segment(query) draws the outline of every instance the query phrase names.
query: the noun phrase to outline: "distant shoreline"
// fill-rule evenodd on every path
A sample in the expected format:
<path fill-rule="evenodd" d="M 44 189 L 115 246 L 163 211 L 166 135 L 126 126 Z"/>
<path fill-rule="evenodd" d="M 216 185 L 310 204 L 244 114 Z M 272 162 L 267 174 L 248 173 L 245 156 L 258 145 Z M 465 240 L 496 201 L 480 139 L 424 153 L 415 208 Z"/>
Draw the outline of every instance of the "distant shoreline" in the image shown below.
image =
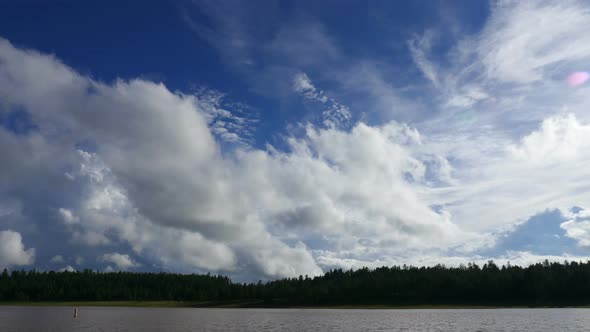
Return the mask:
<path fill-rule="evenodd" d="M 576 306 L 532 306 L 517 305 L 513 306 L 493 305 L 338 305 L 316 306 L 266 306 L 261 303 L 250 302 L 240 303 L 193 302 L 167 301 L 92 301 L 40 302 L 0 302 L 0 306 L 47 307 L 58 306 L 69 307 L 125 307 L 148 308 L 212 308 L 257 309 L 517 309 L 562 308 L 590 308 L 590 305 Z"/>
<path fill-rule="evenodd" d="M 480 267 L 472 263 L 456 268 L 439 265 L 429 267 L 385 266 L 373 269 L 365 268 L 354 270 L 331 269 L 320 276 L 303 276 L 247 283 L 235 282 L 223 275 L 183 274 L 159 272 L 127 272 L 105 273 L 87 269 L 81 272 L 72 272 L 5 270 L 0 274 L 0 301 L 7 303 L 23 303 L 27 305 L 71 305 L 143 307 L 210 307 L 233 308 L 360 308 L 374 309 L 443 308 L 579 307 L 590 306 L 590 289 L 587 284 L 590 273 L 590 262 L 582 263 L 575 262 L 553 263 L 546 261 L 526 267 L 508 265 L 500 267 L 491 261 Z"/>

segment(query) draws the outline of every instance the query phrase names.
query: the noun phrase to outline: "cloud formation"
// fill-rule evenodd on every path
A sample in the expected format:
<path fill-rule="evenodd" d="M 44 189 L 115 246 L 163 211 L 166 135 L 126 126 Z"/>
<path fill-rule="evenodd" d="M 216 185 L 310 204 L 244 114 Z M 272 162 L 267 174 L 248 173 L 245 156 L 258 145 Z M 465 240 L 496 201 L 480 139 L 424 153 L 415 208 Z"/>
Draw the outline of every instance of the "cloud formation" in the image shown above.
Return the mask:
<path fill-rule="evenodd" d="M 25 249 L 25 245 L 23 243 L 21 234 L 17 232 L 9 230 L 0 231 L 0 267 L 4 268 L 8 267 L 29 265 L 34 262 L 35 252 L 34 248 Z"/>
<path fill-rule="evenodd" d="M 322 116 L 322 123 L 325 127 L 330 128 L 348 129 L 351 125 L 351 120 L 352 116 L 350 110 L 347 106 L 341 104 L 332 98 L 327 97 L 324 92 L 316 89 L 311 80 L 304 72 L 298 72 L 293 79 L 293 88 L 295 92 L 301 94 L 305 99 L 321 103 L 324 109 L 321 114 Z"/>
<path fill-rule="evenodd" d="M 489 231 L 524 222 L 530 217 L 549 208 L 556 208 L 566 212 L 571 206 L 588 204 L 586 163 L 590 157 L 585 147 L 588 141 L 588 113 L 584 111 L 590 103 L 587 87 L 582 86 L 574 89 L 566 84 L 566 78 L 573 69 L 590 61 L 589 41 L 584 31 L 590 22 L 588 5 L 579 1 L 557 2 L 548 1 L 524 3 L 509 1 L 502 1 L 492 4 L 490 16 L 479 33 L 462 38 L 444 55 L 450 66 L 441 66 L 433 61 L 432 48 L 441 37 L 431 30 L 409 43 L 410 51 L 417 66 L 429 80 L 434 82 L 433 98 L 437 100 L 436 115 L 423 120 L 416 125 L 425 138 L 424 145 L 428 153 L 432 153 L 450 162 L 446 168 L 451 181 L 427 194 L 435 205 L 443 207 L 461 227 L 476 232 Z M 548 22 L 537 29 L 538 22 Z"/>
<path fill-rule="evenodd" d="M 568 252 L 542 252 L 515 242 L 523 231 L 542 238 L 551 238 L 532 216 L 555 208 L 561 234 L 583 248 L 590 244 L 588 221 L 582 211 L 561 221 L 569 207 L 589 205 L 590 122 L 588 88 L 567 86 L 559 72 L 590 59 L 590 42 L 580 28 L 590 26 L 589 10 L 580 2 L 522 4 L 514 2 L 498 2 L 480 33 L 460 40 L 447 53 L 448 66 L 434 62 L 437 36 L 432 30 L 407 42 L 409 55 L 428 82 L 422 87 L 431 101 L 431 109 L 390 79 L 376 62 L 360 60 L 333 77 L 343 90 L 366 94 L 374 101 L 371 111 L 394 118 L 403 113 L 411 115 L 397 120 L 352 122 L 354 110 L 319 88 L 301 68 L 318 66 L 312 55 L 300 56 L 288 66 L 262 69 L 285 74 L 288 90 L 321 110 L 321 121 L 296 124 L 300 132 L 285 134 L 281 143 L 257 148 L 252 144 L 256 120 L 243 111 L 243 104 L 227 102 L 223 93 L 205 89 L 190 93 L 169 90 L 167 86 L 141 79 L 100 82 L 73 70 L 54 56 L 16 47 L 0 38 L 0 114 L 18 119 L 19 125 L 0 125 L 0 208 L 0 263 L 9 266 L 32 265 L 36 252 L 44 252 L 46 261 L 74 270 L 67 262 L 96 264 L 103 270 L 149 269 L 188 272 L 212 271 L 250 279 L 317 274 L 329 268 L 408 264 L 462 263 L 495 259 L 524 264 L 543 259 L 584 259 L 580 252 L 567 246 Z M 310 37 L 326 59 L 342 60 L 342 53 L 320 25 L 309 25 L 309 37 L 294 33 L 291 26 L 283 28 L 261 48 L 251 47 L 253 33 L 228 18 L 220 31 L 192 23 L 196 32 L 220 50 L 236 52 L 225 61 L 238 61 L 243 68 L 255 66 L 256 54 L 303 53 Z M 537 20 L 558 24 L 552 31 L 536 30 Z M 205 4 L 209 11 L 218 12 L 216 4 Z M 284 43 L 301 37 L 300 43 Z"/>
<path fill-rule="evenodd" d="M 3 129 L 10 152 L 25 151 L 45 165 L 40 169 L 26 169 L 26 159 L 12 158 L 15 172 L 25 172 L 28 178 L 35 179 L 48 172 L 79 194 L 55 193 L 56 202 L 44 201 L 54 210 L 72 243 L 99 248 L 125 244 L 137 254 L 156 260 L 160 267 L 222 271 L 249 270 L 269 276 L 317 274 L 321 271 L 308 247 L 332 246 L 349 249 L 352 255 L 377 252 L 381 248 L 394 250 L 441 248 L 459 244 L 461 239 L 472 236 L 457 229 L 446 215 L 436 213 L 416 197 L 405 178 L 421 181 L 425 167 L 403 145 L 419 144 L 417 133 L 406 126 L 393 123 L 378 127 L 370 127 L 361 123 L 348 132 L 333 128 L 319 129 L 309 125 L 303 138 L 288 138 L 289 151 L 281 152 L 269 146 L 268 151 L 236 149 L 230 159 L 221 155 L 197 96 L 170 93 L 163 85 L 139 80 L 106 85 L 81 76 L 49 56 L 16 49 L 4 40 L 0 49 L 4 75 L 0 75 L 0 91 L 10 107 L 24 107 L 39 130 L 21 137 Z M 36 84 L 43 73 L 60 84 Z M 14 197 L 26 204 L 29 191 Z M 29 150 L 14 147 L 37 141 Z M 83 144 L 96 147 L 84 151 Z M 16 181 L 4 187 L 20 186 Z M 38 190 L 38 185 L 32 185 L 30 191 Z"/>
<path fill-rule="evenodd" d="M 127 270 L 132 268 L 138 267 L 142 265 L 134 261 L 130 256 L 126 254 L 114 253 L 104 254 L 100 259 L 101 261 L 114 264 L 118 269 L 123 270 Z"/>

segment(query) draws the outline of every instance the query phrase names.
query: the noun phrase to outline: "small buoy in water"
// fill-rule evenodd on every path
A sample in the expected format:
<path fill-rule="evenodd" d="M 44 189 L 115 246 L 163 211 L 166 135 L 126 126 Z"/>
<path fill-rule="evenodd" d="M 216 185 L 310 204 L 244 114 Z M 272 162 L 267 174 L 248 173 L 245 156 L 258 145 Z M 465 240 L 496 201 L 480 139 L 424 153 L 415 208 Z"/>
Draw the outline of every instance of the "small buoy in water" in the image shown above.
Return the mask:
<path fill-rule="evenodd" d="M 76 307 L 74 310 L 74 318 L 77 318 L 78 314 L 78 310 Z"/>

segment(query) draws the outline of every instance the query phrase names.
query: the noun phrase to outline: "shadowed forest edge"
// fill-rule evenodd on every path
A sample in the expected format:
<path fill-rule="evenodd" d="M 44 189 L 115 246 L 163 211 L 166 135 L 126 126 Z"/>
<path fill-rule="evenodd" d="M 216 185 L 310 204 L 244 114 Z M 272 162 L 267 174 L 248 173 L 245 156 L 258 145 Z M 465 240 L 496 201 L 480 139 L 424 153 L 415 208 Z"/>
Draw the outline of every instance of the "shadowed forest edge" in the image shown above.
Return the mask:
<path fill-rule="evenodd" d="M 345 271 L 340 269 L 331 270 L 320 276 L 314 277 L 302 276 L 265 282 L 249 283 L 233 282 L 226 276 L 187 274 L 122 272 L 105 273 L 88 270 L 77 272 L 46 272 L 15 270 L 10 272 L 5 269 L 0 276 L 0 302 L 20 304 L 45 304 L 51 302 L 75 302 L 84 301 L 88 304 L 109 305 L 109 301 L 129 301 L 117 303 L 127 306 L 133 306 L 138 303 L 169 306 L 282 307 L 311 306 L 361 306 L 370 307 L 435 305 L 444 306 L 581 306 L 590 304 L 590 262 L 539 263 L 525 267 L 505 265 L 500 267 L 490 261 L 481 267 L 472 263 L 458 267 L 447 267 L 440 265 L 429 267 L 396 266 L 371 269 L 366 268 Z"/>

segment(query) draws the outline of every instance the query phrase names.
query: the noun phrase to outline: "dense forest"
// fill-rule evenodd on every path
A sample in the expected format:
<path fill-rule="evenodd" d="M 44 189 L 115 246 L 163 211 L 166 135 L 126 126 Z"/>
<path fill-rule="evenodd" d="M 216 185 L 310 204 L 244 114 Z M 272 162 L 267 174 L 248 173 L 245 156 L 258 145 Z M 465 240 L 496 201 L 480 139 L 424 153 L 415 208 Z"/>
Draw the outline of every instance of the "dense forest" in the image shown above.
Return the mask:
<path fill-rule="evenodd" d="M 152 301 L 163 300 L 220 303 L 232 301 L 251 304 L 255 306 L 311 306 L 334 305 L 437 305 L 554 305 L 590 305 L 590 262 L 540 263 L 526 267 L 510 266 L 499 267 L 491 261 L 481 267 L 475 264 L 457 267 L 447 267 L 440 265 L 432 267 L 415 267 L 405 266 L 383 267 L 372 270 L 367 268 L 344 271 L 339 269 L 326 272 L 323 276 L 313 277 L 302 276 L 266 282 L 250 283 L 237 283 L 224 276 L 186 274 L 121 272 L 103 273 L 90 270 L 71 272 L 4 271 L 0 276 L 0 301 Z"/>

